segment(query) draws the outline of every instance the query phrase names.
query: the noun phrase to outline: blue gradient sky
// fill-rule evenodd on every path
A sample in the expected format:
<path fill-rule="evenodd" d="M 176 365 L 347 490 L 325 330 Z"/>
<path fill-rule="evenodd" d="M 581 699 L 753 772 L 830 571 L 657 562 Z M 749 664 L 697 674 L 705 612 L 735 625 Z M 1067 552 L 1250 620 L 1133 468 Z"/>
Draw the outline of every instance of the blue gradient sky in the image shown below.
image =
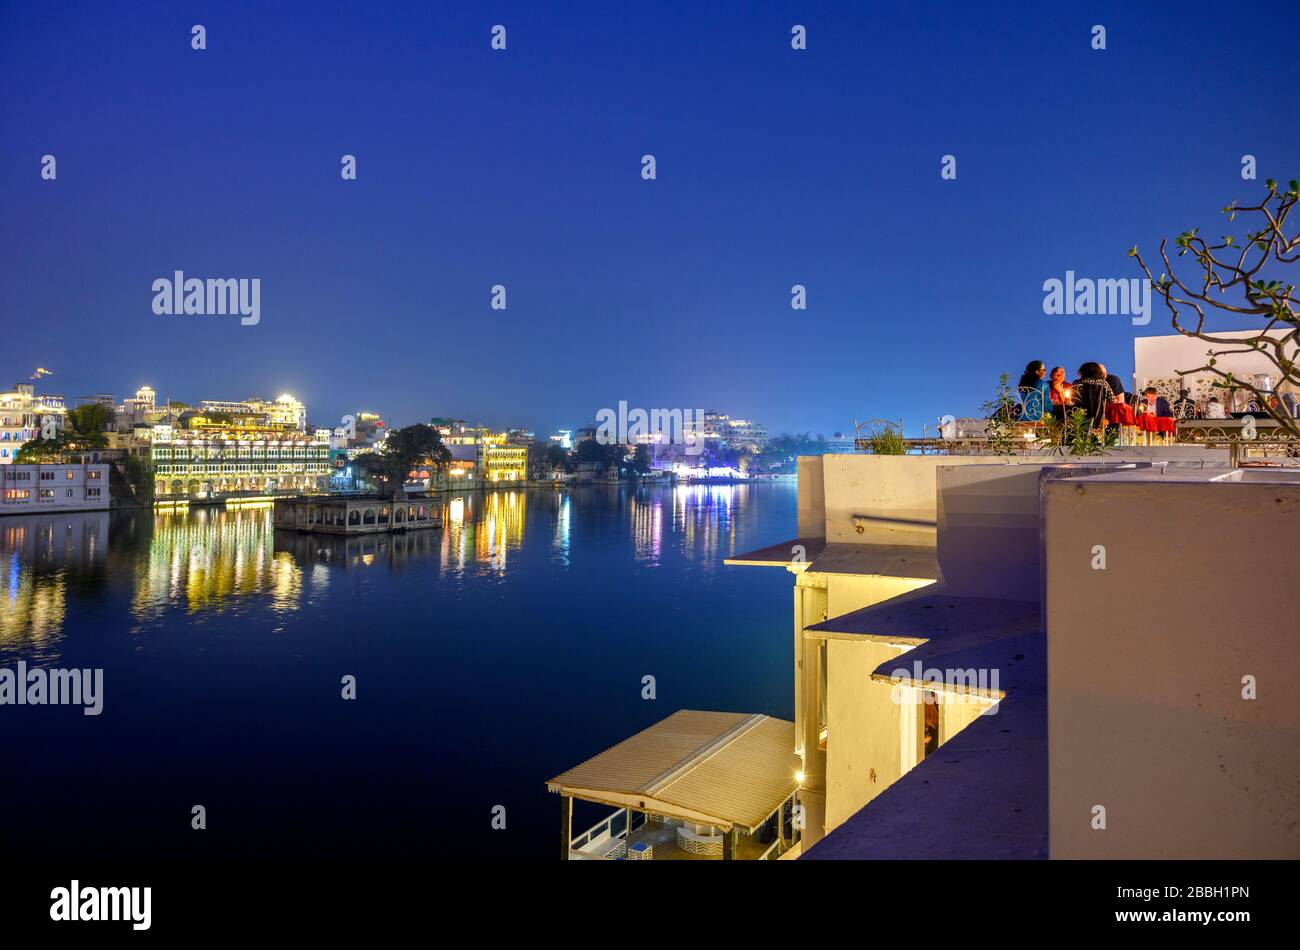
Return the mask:
<path fill-rule="evenodd" d="M 716 408 L 765 421 L 772 430 L 847 430 L 853 417 L 904 418 L 910 432 L 944 412 L 967 413 L 1032 357 L 1073 367 L 1097 358 L 1128 379 L 1134 334 L 1168 330 L 1160 311 L 1145 331 L 1122 317 L 1044 316 L 1042 282 L 1072 269 L 1084 277 L 1137 276 L 1125 250 L 1197 224 L 1218 235 L 1221 206 L 1263 191 L 1239 178 L 1242 153 L 1258 157 L 1260 179 L 1300 177 L 1300 129 L 1285 56 L 1300 25 L 1300 4 L 1280 3 L 906 4 L 728 3 L 566 4 L 46 3 L 4 3 L 0 16 L 0 385 L 50 367 L 45 389 L 73 396 L 150 386 L 182 401 L 294 392 L 321 425 L 362 407 L 402 424 L 444 414 L 547 431 L 588 421 L 604 405 Z M 197 277 L 261 277 L 262 321 L 153 315 L 151 281 L 179 269 Z M 809 50 L 790 50 L 790 24 L 808 26 Z M 492 284 L 508 285 L 509 310 L 488 308 Z M 509 50 L 489 49 L 491 24 L 508 26 Z M 359 181 L 339 179 L 342 154 L 358 156 Z M 640 180 L 640 155 L 657 155 L 659 180 Z M 808 286 L 809 310 L 790 310 L 791 284 Z M 39 179 L 41 155 L 58 157 L 58 182 Z M 190 50 L 191 24 L 207 26 L 208 50 Z M 1108 50 L 1090 49 L 1091 24 L 1107 25 Z M 957 155 L 958 180 L 940 179 L 942 154 Z"/>

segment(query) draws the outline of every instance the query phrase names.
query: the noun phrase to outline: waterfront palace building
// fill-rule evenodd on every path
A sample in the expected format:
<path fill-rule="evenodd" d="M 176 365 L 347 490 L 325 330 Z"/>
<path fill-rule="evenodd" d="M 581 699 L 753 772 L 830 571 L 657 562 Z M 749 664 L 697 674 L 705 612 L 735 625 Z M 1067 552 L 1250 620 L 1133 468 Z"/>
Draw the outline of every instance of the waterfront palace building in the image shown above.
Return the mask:
<path fill-rule="evenodd" d="M 149 431 L 150 453 L 155 472 L 155 497 L 162 499 L 237 493 L 312 492 L 328 490 L 330 430 L 322 428 L 307 432 L 304 407 L 286 395 L 272 404 L 256 402 L 236 403 L 204 402 L 198 410 L 181 413 L 175 423 L 154 424 Z"/>

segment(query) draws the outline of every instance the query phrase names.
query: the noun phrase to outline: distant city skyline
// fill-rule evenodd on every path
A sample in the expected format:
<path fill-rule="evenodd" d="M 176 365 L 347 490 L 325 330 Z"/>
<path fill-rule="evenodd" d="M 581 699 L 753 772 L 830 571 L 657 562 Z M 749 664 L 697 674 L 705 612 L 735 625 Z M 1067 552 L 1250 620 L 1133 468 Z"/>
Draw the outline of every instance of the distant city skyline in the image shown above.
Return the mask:
<path fill-rule="evenodd" d="M 243 393 L 193 394 L 173 394 L 147 382 L 128 389 L 103 389 L 96 392 L 75 394 L 63 391 L 51 380 L 57 376 L 53 371 L 43 370 L 39 376 L 15 379 L 12 384 L 0 384 L 0 392 L 8 391 L 12 386 L 26 384 L 34 387 L 37 395 L 57 395 L 63 397 L 69 408 L 81 403 L 96 401 L 110 395 L 117 406 L 129 401 L 142 390 L 151 390 L 159 406 L 171 404 L 199 409 L 201 403 L 226 402 L 243 402 L 255 399 L 270 401 L 286 397 L 298 400 L 295 393 L 279 390 L 259 390 L 255 388 Z M 380 418 L 388 429 L 420 423 L 453 420 L 472 426 L 484 426 L 501 431 L 532 431 L 540 441 L 563 430 L 571 431 L 594 424 L 598 416 L 606 408 L 593 409 L 589 416 L 538 427 L 522 425 L 507 419 L 486 419 L 469 411 L 446 412 L 432 409 L 419 418 L 398 420 L 389 418 L 382 408 L 361 402 L 340 414 L 338 419 L 317 418 L 317 413 L 304 401 L 300 400 L 307 408 L 307 425 L 314 427 L 337 427 L 342 424 L 343 416 L 361 413 L 372 413 Z M 763 422 L 743 415 L 732 414 L 727 407 L 710 407 L 699 412 L 720 412 L 738 422 Z"/>
<path fill-rule="evenodd" d="M 969 414 L 1031 359 L 1068 367 L 1098 359 L 1127 381 L 1133 368 L 1133 336 L 1169 331 L 1159 305 L 1145 327 L 1121 316 L 1046 315 L 1043 283 L 1071 273 L 1103 281 L 1140 276 L 1125 252 L 1194 226 L 1219 234 L 1224 204 L 1262 195 L 1264 178 L 1295 178 L 1300 130 L 1279 118 L 1276 77 L 1223 36 L 1220 14 L 1205 6 L 843 8 L 668 4 L 622 10 L 615 24 L 596 3 L 551 10 L 510 3 L 483 10 L 321 8 L 304 2 L 195 12 L 147 1 L 119 11 L 90 3 L 7 7 L 0 39 L 0 207 L 0 313 L 5 329 L 0 386 L 50 368 L 40 387 L 70 397 L 150 386 L 177 399 L 294 393 L 319 423 L 367 407 L 399 426 L 447 413 L 540 431 L 575 425 L 623 399 L 634 405 L 742 411 L 775 433 L 848 431 L 854 418 L 902 419 L 911 433 L 946 413 Z M 258 319 L 155 312 L 155 283 L 178 272 L 204 279 L 261 281 Z M 1234 7 L 1234 15 L 1286 33 L 1300 23 L 1294 3 Z M 508 27 L 508 49 L 490 49 L 491 27 Z M 790 48 L 794 23 L 807 26 L 807 50 Z M 192 24 L 206 26 L 206 50 L 191 49 Z M 806 287 L 807 310 L 791 310 L 793 286 Z M 1106 49 L 1091 47 L 1094 23 L 1107 29 Z M 656 156 L 656 180 L 641 178 L 645 154 Z M 496 286 L 508 288 L 507 309 L 491 309 Z M 42 178 L 43 156 L 57 158 L 57 178 Z M 355 156 L 356 180 L 340 176 L 344 156 Z M 1244 156 L 1257 164 L 1257 181 L 1242 180 Z M 956 179 L 941 178 L 944 156 L 953 156 Z"/>

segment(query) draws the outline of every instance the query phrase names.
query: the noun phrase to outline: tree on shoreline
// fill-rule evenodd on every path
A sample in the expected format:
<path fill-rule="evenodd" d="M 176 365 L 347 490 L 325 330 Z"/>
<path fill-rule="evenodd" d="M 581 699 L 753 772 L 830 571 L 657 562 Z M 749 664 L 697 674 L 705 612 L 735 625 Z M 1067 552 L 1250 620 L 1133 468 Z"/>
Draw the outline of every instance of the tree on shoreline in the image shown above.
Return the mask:
<path fill-rule="evenodd" d="M 39 436 L 23 445 L 15 455 L 14 462 L 23 463 L 58 462 L 75 453 L 101 449 L 107 446 L 107 430 L 114 420 L 110 409 L 101 403 L 95 402 L 75 407 L 66 413 L 64 428 L 54 438 L 48 439 Z"/>
<path fill-rule="evenodd" d="M 578 443 L 576 450 L 576 461 L 583 463 L 588 463 L 594 465 L 598 474 L 602 475 L 606 473 L 610 467 L 621 469 L 627 455 L 627 446 L 619 443 L 604 444 L 596 439 L 587 439 Z"/>
<path fill-rule="evenodd" d="M 642 444 L 637 446 L 625 464 L 630 474 L 636 477 L 643 477 L 651 471 L 651 466 L 649 452 L 646 445 Z"/>
<path fill-rule="evenodd" d="M 809 432 L 799 434 L 782 433 L 769 439 L 762 451 L 753 457 L 752 462 L 753 467 L 759 470 L 781 473 L 794 473 L 797 469 L 797 457 L 805 455 L 822 455 L 830 451 L 830 446 L 823 437 L 814 438 Z"/>
<path fill-rule="evenodd" d="M 1280 192 L 1274 179 L 1266 181 L 1266 194 L 1258 205 L 1241 205 L 1235 200 L 1222 210 L 1230 223 L 1240 214 L 1248 221 L 1244 241 L 1228 234 L 1212 245 L 1200 236 L 1198 227 L 1182 233 L 1174 241 L 1179 258 L 1190 254 L 1196 266 L 1187 268 L 1191 276 L 1178 276 L 1168 253 L 1168 238 L 1160 240 L 1159 253 L 1166 270 L 1156 279 L 1136 245 L 1129 250 L 1169 309 L 1175 331 L 1210 344 L 1205 364 L 1179 373 L 1214 375 L 1216 389 L 1244 390 L 1253 395 L 1256 404 L 1294 438 L 1300 439 L 1300 422 L 1274 394 L 1257 388 L 1252 380 L 1237 379 L 1217 366 L 1219 356 L 1257 353 L 1267 358 L 1293 393 L 1300 389 L 1300 369 L 1295 360 L 1300 341 L 1300 316 L 1296 313 L 1295 285 L 1284 279 L 1295 273 L 1283 268 L 1300 260 L 1300 230 L 1293 227 L 1290 237 L 1287 232 L 1288 219 L 1300 197 L 1300 182 L 1291 179 L 1288 191 Z M 1264 328 L 1249 327 L 1253 335 L 1243 340 L 1221 336 L 1206 329 L 1207 314 L 1238 316 L 1265 323 Z"/>
<path fill-rule="evenodd" d="M 61 461 L 65 449 L 64 443 L 59 439 L 46 439 L 39 437 L 25 443 L 14 455 L 14 464 L 29 464 Z"/>
<path fill-rule="evenodd" d="M 444 471 L 452 458 L 451 453 L 443 443 L 440 431 L 429 425 L 418 423 L 390 431 L 382 446 L 382 452 L 366 452 L 356 457 L 352 462 L 359 474 L 368 481 L 377 482 L 382 486 L 381 493 L 393 498 L 404 497 L 405 484 L 410 472 L 427 462 L 438 472 Z"/>
<path fill-rule="evenodd" d="M 559 470 L 567 473 L 573 471 L 573 463 L 569 453 L 558 444 L 535 444 L 528 447 L 527 454 L 527 464 L 529 475 L 538 477 Z"/>

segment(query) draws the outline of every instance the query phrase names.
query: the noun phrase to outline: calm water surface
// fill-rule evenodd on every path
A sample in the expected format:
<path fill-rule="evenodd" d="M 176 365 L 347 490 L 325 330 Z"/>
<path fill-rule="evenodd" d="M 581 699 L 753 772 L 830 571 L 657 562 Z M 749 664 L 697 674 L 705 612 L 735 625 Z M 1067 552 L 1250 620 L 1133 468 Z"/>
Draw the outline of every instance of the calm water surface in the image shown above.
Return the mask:
<path fill-rule="evenodd" d="M 46 857 L 437 857 L 554 858 L 560 802 L 545 791 L 544 780 L 680 708 L 761 712 L 792 719 L 789 575 L 775 569 L 724 567 L 723 557 L 794 536 L 796 488 L 792 483 L 640 489 L 598 487 L 468 494 L 446 500 L 443 530 L 346 541 L 272 530 L 269 509 L 30 516 L 0 518 L 0 663 L 104 669 L 104 711 L 94 718 L 75 707 L 0 706 L 0 853 Z M 208 831 L 189 829 L 194 804 L 208 808 Z M 356 676 L 358 699 L 342 701 L 340 679 Z M 642 676 L 656 677 L 657 700 L 642 700 Z M 495 805 L 506 806 L 507 830 L 490 827 Z"/>

